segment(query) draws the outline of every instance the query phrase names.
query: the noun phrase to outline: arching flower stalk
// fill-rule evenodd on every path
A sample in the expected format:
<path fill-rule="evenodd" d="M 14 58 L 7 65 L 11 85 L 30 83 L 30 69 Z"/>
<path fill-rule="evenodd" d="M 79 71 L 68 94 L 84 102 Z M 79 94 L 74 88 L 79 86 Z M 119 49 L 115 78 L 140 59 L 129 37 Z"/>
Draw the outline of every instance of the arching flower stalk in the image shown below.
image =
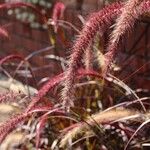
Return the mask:
<path fill-rule="evenodd" d="M 110 26 L 113 20 L 121 11 L 122 3 L 115 3 L 109 6 L 108 6 L 102 10 L 97 13 L 95 13 L 92 15 L 91 16 L 85 25 L 79 37 L 76 41 L 73 47 L 72 53 L 69 60 L 68 64 L 69 64 L 67 71 L 65 73 L 65 78 L 64 87 L 62 91 L 62 95 L 63 103 L 65 107 L 69 107 L 74 105 L 74 93 L 73 84 L 74 86 L 75 73 L 79 65 L 79 60 L 80 62 L 86 49 L 89 48 L 94 39 L 95 35 L 100 31 L 101 31 L 100 35 L 104 35 L 103 34 L 104 29 L 108 28 L 109 24 Z"/>
<path fill-rule="evenodd" d="M 143 14 L 149 11 L 150 11 L 150 7 L 148 6 L 150 2 L 146 0 L 128 0 L 125 4 L 123 8 L 122 7 L 122 12 L 120 16 L 117 18 L 115 26 L 113 31 L 112 32 L 110 39 L 110 41 L 107 48 L 107 53 L 105 54 L 106 62 L 104 72 L 104 74 L 106 74 L 108 70 L 108 68 L 112 61 L 114 57 L 117 52 L 121 38 L 123 38 L 124 34 L 128 31 L 131 31 L 137 19 Z"/>
<path fill-rule="evenodd" d="M 141 0 L 134 0 L 132 1 L 128 1 L 125 6 L 121 9 L 122 5 L 122 3 L 116 3 L 109 6 L 105 8 L 99 12 L 92 15 L 89 20 L 85 25 L 85 26 L 82 31 L 80 36 L 75 43 L 73 47 L 73 51 L 70 57 L 69 61 L 69 65 L 65 75 L 65 79 L 64 86 L 62 93 L 63 102 L 65 107 L 70 107 L 74 105 L 74 91 L 73 87 L 75 76 L 75 72 L 79 64 L 79 60 L 81 60 L 84 52 L 90 45 L 94 39 L 95 35 L 98 31 L 103 31 L 103 29 L 108 28 L 114 18 L 118 16 L 122 11 L 126 11 L 122 14 L 126 16 L 123 16 L 123 18 L 121 14 L 121 22 L 123 23 L 117 23 L 117 24 L 116 28 L 119 28 L 119 30 L 117 29 L 117 34 L 115 30 L 113 32 L 110 43 L 107 49 L 108 51 L 105 56 L 105 65 L 103 69 L 103 75 L 106 75 L 109 66 L 118 47 L 119 41 L 120 39 L 124 34 L 127 30 L 131 29 L 135 22 L 143 13 L 148 12 L 150 8 L 149 5 L 150 1 L 143 0 L 145 1 L 141 2 Z M 130 12 L 131 10 L 132 14 Z M 101 35 L 103 34 L 102 32 Z"/>

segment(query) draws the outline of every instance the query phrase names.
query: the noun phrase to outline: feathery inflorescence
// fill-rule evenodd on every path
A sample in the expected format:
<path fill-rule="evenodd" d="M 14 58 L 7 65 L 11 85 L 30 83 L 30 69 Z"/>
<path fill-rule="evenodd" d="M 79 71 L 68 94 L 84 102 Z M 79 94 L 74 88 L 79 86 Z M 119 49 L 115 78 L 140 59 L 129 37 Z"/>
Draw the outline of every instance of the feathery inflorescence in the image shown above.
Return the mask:
<path fill-rule="evenodd" d="M 75 75 L 75 72 L 79 64 L 79 60 L 81 60 L 84 52 L 89 47 L 93 40 L 97 31 L 102 31 L 110 25 L 113 19 L 121 13 L 121 15 L 118 20 L 118 22 L 115 30 L 112 35 L 110 43 L 108 47 L 108 51 L 105 56 L 105 65 L 103 69 L 103 75 L 106 75 L 108 67 L 118 47 L 118 43 L 123 34 L 133 26 L 137 18 L 142 14 L 149 11 L 149 4 L 150 2 L 145 0 L 140 4 L 141 0 L 134 0 L 126 3 L 126 4 L 121 10 L 122 4 L 123 3 L 118 3 L 112 4 L 112 5 L 105 8 L 99 12 L 90 17 L 89 21 L 86 24 L 82 31 L 80 36 L 76 41 L 73 47 L 73 51 L 70 57 L 69 61 L 69 65 L 67 70 L 65 74 L 65 78 L 64 87 L 62 91 L 62 97 L 64 101 L 64 106 L 69 106 L 69 107 L 73 105 L 74 97 L 74 91 L 73 87 Z M 123 15 L 121 12 L 123 11 Z"/>
<path fill-rule="evenodd" d="M 106 62 L 104 72 L 104 74 L 106 74 L 109 66 L 112 61 L 114 56 L 117 52 L 121 38 L 123 38 L 123 37 L 126 32 L 131 30 L 134 25 L 136 20 L 144 13 L 149 11 L 150 9 L 148 6 L 149 1 L 144 0 L 128 0 L 125 4 L 122 9 L 122 11 L 121 15 L 117 18 L 114 30 L 113 30 L 111 35 L 109 45 L 108 43 L 107 53 L 105 54 Z"/>
<path fill-rule="evenodd" d="M 13 130 L 15 130 L 13 129 L 17 127 L 16 126 L 20 123 L 26 119 L 24 118 L 27 118 L 29 114 L 19 114 L 14 116 L 6 122 L 4 124 L 0 125 L 0 143 L 2 143 L 2 142 L 9 133 Z"/>
<path fill-rule="evenodd" d="M 91 46 L 98 32 L 101 37 L 106 29 L 111 25 L 113 20 L 121 13 L 116 22 L 115 27 L 111 35 L 110 40 L 105 58 L 102 57 L 105 66 L 102 70 L 105 76 L 112 60 L 117 51 L 120 40 L 128 30 L 130 30 L 134 25 L 139 16 L 146 12 L 150 10 L 150 0 L 128 0 L 124 5 L 120 2 L 114 3 L 100 11 L 91 15 L 89 19 L 85 25 L 79 37 L 76 41 L 73 47 L 73 51 L 70 57 L 68 64 L 68 68 L 66 72 L 58 75 L 46 82 L 43 86 L 38 92 L 38 94 L 31 98 L 31 101 L 25 111 L 19 114 L 14 116 L 0 126 L 0 144 L 8 134 L 20 123 L 26 120 L 26 118 L 30 116 L 34 113 L 41 113 L 47 112 L 42 116 L 37 129 L 37 136 L 36 147 L 38 148 L 40 141 L 40 132 L 44 126 L 46 122 L 47 117 L 49 117 L 50 112 L 57 112 L 53 103 L 49 102 L 48 105 L 43 106 L 44 96 L 53 88 L 61 82 L 64 87 L 62 93 L 62 97 L 63 103 L 58 105 L 61 106 L 65 106 L 65 108 L 69 108 L 74 105 L 74 87 L 75 79 L 79 79 L 86 76 L 90 76 L 107 79 L 100 74 L 88 69 L 91 69 L 90 63 L 92 63 L 91 58 Z M 80 122 L 72 125 L 65 133 L 60 143 L 60 147 L 64 147 L 70 139 L 74 138 L 78 133 L 89 131 L 91 127 L 88 125 L 94 126 L 95 123 L 94 120 L 99 124 L 111 123 L 125 117 L 132 119 L 133 115 L 135 115 L 144 114 L 139 111 L 135 111 L 123 108 L 120 109 L 116 109 L 104 111 L 105 112 L 95 114 L 85 120 L 85 122 Z M 58 26 L 57 20 L 62 14 L 65 8 L 65 6 L 61 3 L 57 3 L 54 9 L 54 13 L 52 17 L 56 30 Z M 31 8 L 37 12 L 42 16 L 42 20 L 46 21 L 45 17 L 33 6 L 29 4 L 20 2 L 16 3 L 9 3 L 0 5 L 0 9 L 3 8 L 26 6 Z M 10 55 L 0 60 L 0 65 L 11 59 L 19 59 L 23 60 L 22 56 L 14 55 Z M 81 69 L 77 69 L 80 67 L 84 52 L 87 52 L 87 61 L 85 64 L 87 70 Z M 9 98 L 9 94 L 5 97 L 1 97 L 0 101 L 3 102 L 7 97 Z M 63 108 L 64 114 L 69 114 L 64 111 Z M 125 90 L 124 83 L 122 85 Z M 59 107 L 58 109 L 61 111 Z"/>
<path fill-rule="evenodd" d="M 82 58 L 85 51 L 90 45 L 94 39 L 95 36 L 97 32 L 101 31 L 100 35 L 104 34 L 101 32 L 103 31 L 111 24 L 113 19 L 121 12 L 122 3 L 115 3 L 109 6 L 108 6 L 102 10 L 97 13 L 95 13 L 92 15 L 91 16 L 85 25 L 79 37 L 76 41 L 73 47 L 72 53 L 69 60 L 68 64 L 69 64 L 67 71 L 65 73 L 65 78 L 64 87 L 62 93 L 62 98 L 65 106 L 67 106 L 68 104 L 69 107 L 73 105 L 74 96 L 74 92 L 73 88 L 75 76 L 76 69 L 78 68 L 79 62 Z"/>
<path fill-rule="evenodd" d="M 61 19 L 62 18 L 64 14 L 65 6 L 62 2 L 58 2 L 54 5 L 52 17 L 52 22 L 51 23 L 54 27 L 54 31 L 57 32 L 58 26 L 58 19 Z"/>
<path fill-rule="evenodd" d="M 104 113 L 102 112 L 95 114 L 90 117 L 86 119 L 86 123 L 84 122 L 82 122 L 75 124 L 71 127 L 68 128 L 70 129 L 65 130 L 65 133 L 60 142 L 60 147 L 62 147 L 62 148 L 66 146 L 69 140 L 74 138 L 75 137 L 80 133 L 83 133 L 85 131 L 90 130 L 89 125 L 91 125 L 91 126 L 95 124 L 96 121 L 99 124 L 104 124 L 109 123 L 111 122 L 125 117 L 129 117 L 130 116 L 139 114 L 139 112 L 133 111 L 126 109 L 115 109 L 117 110 L 112 110 L 104 112 Z M 94 119 L 95 121 L 95 122 L 93 121 Z"/>

